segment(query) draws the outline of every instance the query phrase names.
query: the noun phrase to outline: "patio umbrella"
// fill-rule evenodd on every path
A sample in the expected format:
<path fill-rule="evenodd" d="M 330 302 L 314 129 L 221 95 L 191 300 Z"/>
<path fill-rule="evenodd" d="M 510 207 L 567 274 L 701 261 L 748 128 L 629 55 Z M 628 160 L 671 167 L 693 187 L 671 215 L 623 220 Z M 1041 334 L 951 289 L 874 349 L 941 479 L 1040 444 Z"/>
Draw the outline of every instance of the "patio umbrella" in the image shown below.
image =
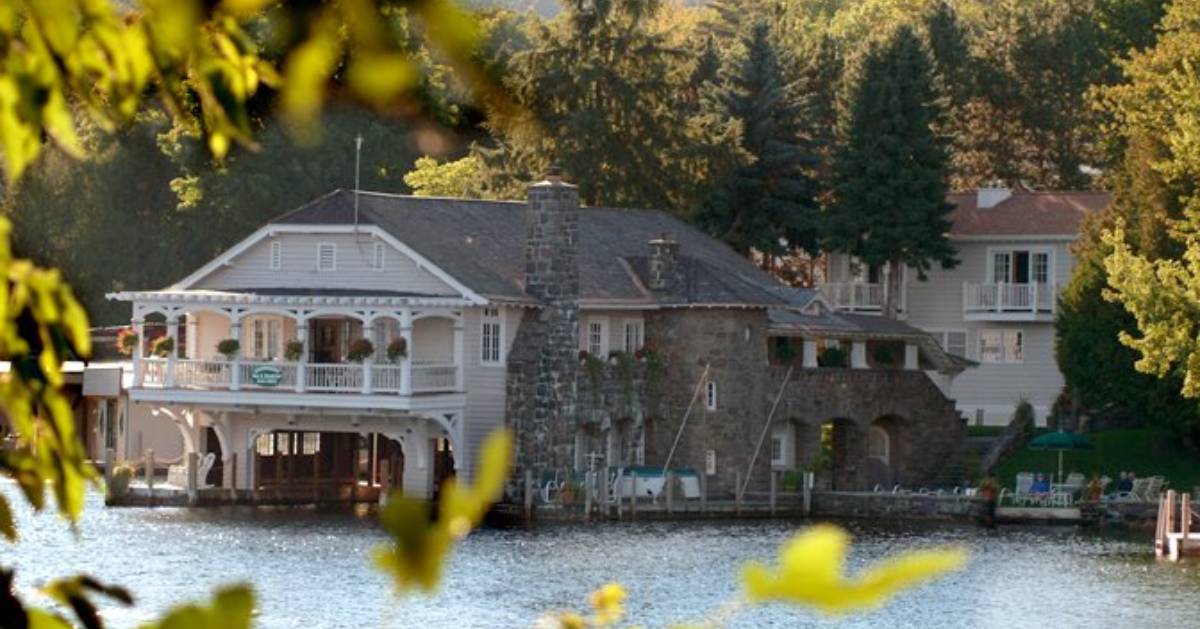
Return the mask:
<path fill-rule="evenodd" d="M 1058 480 L 1062 483 L 1063 473 L 1063 452 L 1067 450 L 1089 450 L 1095 447 L 1083 436 L 1073 432 L 1067 432 L 1061 430 L 1045 433 L 1035 438 L 1029 443 L 1028 448 L 1032 450 L 1058 450 Z"/>

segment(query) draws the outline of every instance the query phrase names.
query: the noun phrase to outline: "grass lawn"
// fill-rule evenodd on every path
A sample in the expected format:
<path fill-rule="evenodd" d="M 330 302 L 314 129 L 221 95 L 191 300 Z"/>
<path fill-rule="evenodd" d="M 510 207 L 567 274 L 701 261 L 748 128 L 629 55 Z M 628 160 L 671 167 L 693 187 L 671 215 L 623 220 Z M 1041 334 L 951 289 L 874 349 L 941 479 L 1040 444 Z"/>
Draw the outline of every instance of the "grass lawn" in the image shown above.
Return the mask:
<path fill-rule="evenodd" d="M 966 427 L 966 435 L 969 437 L 996 437 L 1002 435 L 1007 426 L 979 426 L 971 425 Z"/>
<path fill-rule="evenodd" d="M 1114 487 L 1120 470 L 1133 471 L 1139 476 L 1163 475 L 1167 478 L 1170 488 L 1189 492 L 1193 486 L 1200 485 L 1200 454 L 1186 450 L 1177 444 L 1168 432 L 1156 429 L 1129 429 L 1085 434 L 1096 449 L 1080 451 L 1066 451 L 1063 455 L 1064 475 L 1075 471 L 1082 472 L 1090 478 L 1092 474 L 1114 478 L 1109 490 Z M 1015 477 L 1018 472 L 1027 471 L 1056 474 L 1058 452 L 1023 449 L 998 465 L 996 475 L 1003 485 L 1012 488 L 1015 484 Z"/>

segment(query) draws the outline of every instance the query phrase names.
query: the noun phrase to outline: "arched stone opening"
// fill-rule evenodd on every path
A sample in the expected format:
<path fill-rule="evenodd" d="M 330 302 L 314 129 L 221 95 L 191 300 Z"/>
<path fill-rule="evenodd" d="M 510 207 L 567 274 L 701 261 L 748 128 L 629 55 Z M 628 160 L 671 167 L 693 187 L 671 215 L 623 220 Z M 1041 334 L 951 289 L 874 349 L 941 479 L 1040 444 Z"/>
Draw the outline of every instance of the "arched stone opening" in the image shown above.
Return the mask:
<path fill-rule="evenodd" d="M 866 435 L 860 423 L 848 418 L 833 418 L 819 424 L 819 446 L 812 461 L 812 467 L 816 472 L 816 483 L 818 487 L 838 491 L 856 491 L 864 489 L 863 472 L 863 460 L 866 448 Z"/>
<path fill-rule="evenodd" d="M 867 480 L 872 487 L 878 485 L 886 488 L 907 482 L 906 469 L 911 447 L 908 438 L 909 428 L 907 420 L 897 415 L 885 415 L 874 420 L 867 428 L 867 447 L 866 452 Z"/>

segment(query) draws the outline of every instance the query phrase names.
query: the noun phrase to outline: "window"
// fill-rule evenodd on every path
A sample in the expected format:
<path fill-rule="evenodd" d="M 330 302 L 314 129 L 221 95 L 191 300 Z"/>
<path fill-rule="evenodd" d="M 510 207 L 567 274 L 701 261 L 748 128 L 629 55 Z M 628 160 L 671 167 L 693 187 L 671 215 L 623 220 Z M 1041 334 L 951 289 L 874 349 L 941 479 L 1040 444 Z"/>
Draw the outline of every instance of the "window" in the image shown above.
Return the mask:
<path fill-rule="evenodd" d="M 251 356 L 258 359 L 273 360 L 280 355 L 282 324 L 281 320 L 273 318 L 254 318 L 251 323 L 252 335 Z"/>
<path fill-rule="evenodd" d="M 499 365 L 503 363 L 501 355 L 503 328 L 499 308 L 484 308 L 481 326 L 481 365 Z"/>
<path fill-rule="evenodd" d="M 334 271 L 336 268 L 336 244 L 332 243 L 319 243 L 317 246 L 317 267 L 318 271 Z"/>
<path fill-rule="evenodd" d="M 257 437 L 255 444 L 257 456 L 273 456 L 275 452 L 275 434 L 262 434 Z"/>
<path fill-rule="evenodd" d="M 374 320 L 373 325 L 373 343 L 376 349 L 376 357 L 386 357 L 386 349 L 391 342 L 400 337 L 399 328 L 399 323 L 395 318 L 385 317 Z"/>
<path fill-rule="evenodd" d="M 631 320 L 625 322 L 624 337 L 624 351 L 628 353 L 633 353 L 642 347 L 643 327 L 643 323 L 639 320 Z"/>
<path fill-rule="evenodd" d="M 1048 283 L 1051 275 L 1050 260 L 1050 255 L 1049 251 L 1007 250 L 1005 251 L 993 251 L 991 258 L 991 275 L 993 283 L 1015 284 Z"/>
<path fill-rule="evenodd" d="M 943 331 L 930 331 L 929 333 L 938 343 L 945 352 L 952 355 L 963 357 L 967 357 L 967 332 L 964 330 L 947 330 Z"/>
<path fill-rule="evenodd" d="M 780 466 L 785 464 L 784 457 L 784 442 L 782 436 L 773 435 L 771 439 L 771 462 L 773 466 Z"/>
<path fill-rule="evenodd" d="M 303 437 L 301 447 L 301 454 L 308 455 L 316 454 L 320 452 L 320 433 L 303 433 Z"/>
<path fill-rule="evenodd" d="M 987 329 L 979 331 L 979 351 L 978 358 L 981 363 L 1023 363 L 1023 334 L 1022 330 L 1004 329 Z"/>
<path fill-rule="evenodd" d="M 590 355 L 604 359 L 604 323 L 601 321 L 593 321 L 588 324 L 587 350 Z"/>
<path fill-rule="evenodd" d="M 385 248 L 383 243 L 377 243 L 374 244 L 373 251 L 372 268 L 376 271 L 382 271 L 385 267 Z"/>
<path fill-rule="evenodd" d="M 270 243 L 270 258 L 269 265 L 271 270 L 280 270 L 282 267 L 282 243 L 279 241 L 274 241 Z"/>
<path fill-rule="evenodd" d="M 708 410 L 717 410 L 717 385 L 715 381 L 709 380 L 706 385 L 706 406 Z"/>

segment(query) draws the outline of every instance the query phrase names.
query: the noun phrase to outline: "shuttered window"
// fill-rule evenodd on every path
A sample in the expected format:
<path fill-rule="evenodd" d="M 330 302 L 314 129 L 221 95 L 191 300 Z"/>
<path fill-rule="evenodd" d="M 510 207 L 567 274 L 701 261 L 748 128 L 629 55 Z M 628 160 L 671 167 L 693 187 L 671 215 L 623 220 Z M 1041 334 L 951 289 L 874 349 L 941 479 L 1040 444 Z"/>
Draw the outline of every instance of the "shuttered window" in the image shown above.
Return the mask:
<path fill-rule="evenodd" d="M 373 258 L 372 265 L 374 270 L 379 271 L 384 270 L 385 264 L 385 246 L 381 243 L 375 243 L 373 250 Z"/>
<path fill-rule="evenodd" d="M 273 241 L 270 245 L 270 257 L 269 266 L 271 270 L 280 270 L 282 266 L 282 243 L 279 241 Z"/>
<path fill-rule="evenodd" d="M 318 271 L 334 271 L 336 268 L 336 245 L 332 243 L 319 243 L 317 246 L 317 265 Z"/>

